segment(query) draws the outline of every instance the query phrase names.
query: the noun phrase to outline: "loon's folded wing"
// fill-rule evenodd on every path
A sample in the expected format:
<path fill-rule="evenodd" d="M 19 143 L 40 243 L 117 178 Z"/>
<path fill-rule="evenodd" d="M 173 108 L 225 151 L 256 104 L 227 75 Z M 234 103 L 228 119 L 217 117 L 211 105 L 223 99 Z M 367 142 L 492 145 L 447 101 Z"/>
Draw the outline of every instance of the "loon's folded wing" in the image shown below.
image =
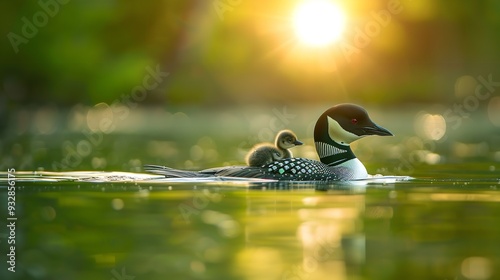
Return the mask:
<path fill-rule="evenodd" d="M 219 167 L 207 169 L 199 171 L 193 171 L 176 169 L 164 166 L 156 165 L 144 165 L 144 171 L 160 175 L 163 175 L 168 178 L 188 178 L 211 177 L 232 177 L 255 178 L 262 178 L 266 177 L 261 168 L 257 167 L 239 166 L 233 166 Z M 269 178 L 273 177 L 267 176 Z"/>
<path fill-rule="evenodd" d="M 208 171 L 215 171 L 214 176 L 232 177 L 250 178 L 269 179 L 275 179 L 275 177 L 271 174 L 266 173 L 262 167 L 237 166 L 233 166 L 229 167 L 213 168 Z"/>
<path fill-rule="evenodd" d="M 197 171 L 181 170 L 163 166 L 155 165 L 144 165 L 144 169 L 146 172 L 155 173 L 153 174 L 163 175 L 168 178 L 187 178 L 206 177 L 210 177 L 215 175 L 211 174 L 208 174 Z"/>

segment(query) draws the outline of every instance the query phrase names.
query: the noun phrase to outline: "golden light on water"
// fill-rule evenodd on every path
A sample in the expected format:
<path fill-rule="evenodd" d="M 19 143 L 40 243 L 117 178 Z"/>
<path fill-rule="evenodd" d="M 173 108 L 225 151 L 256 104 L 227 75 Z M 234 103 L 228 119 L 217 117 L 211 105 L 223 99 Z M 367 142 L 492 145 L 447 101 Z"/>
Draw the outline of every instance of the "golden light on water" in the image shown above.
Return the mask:
<path fill-rule="evenodd" d="M 340 8 L 331 2 L 326 0 L 311 0 L 300 3 L 296 8 L 293 17 L 294 31 L 301 42 L 307 45 L 319 47 L 328 45 L 340 39 L 345 26 L 345 14 Z"/>

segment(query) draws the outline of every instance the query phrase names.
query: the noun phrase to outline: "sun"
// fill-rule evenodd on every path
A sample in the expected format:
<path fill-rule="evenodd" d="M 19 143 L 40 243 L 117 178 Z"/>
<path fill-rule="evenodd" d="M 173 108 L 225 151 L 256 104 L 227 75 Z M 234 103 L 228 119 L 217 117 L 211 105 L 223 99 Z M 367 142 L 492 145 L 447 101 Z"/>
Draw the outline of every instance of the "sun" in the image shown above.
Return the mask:
<path fill-rule="evenodd" d="M 345 14 L 338 6 L 327 0 L 307 0 L 300 3 L 295 10 L 293 17 L 293 23 L 296 35 L 302 43 L 312 46 L 320 47 L 328 45 L 340 39 L 345 25 Z"/>

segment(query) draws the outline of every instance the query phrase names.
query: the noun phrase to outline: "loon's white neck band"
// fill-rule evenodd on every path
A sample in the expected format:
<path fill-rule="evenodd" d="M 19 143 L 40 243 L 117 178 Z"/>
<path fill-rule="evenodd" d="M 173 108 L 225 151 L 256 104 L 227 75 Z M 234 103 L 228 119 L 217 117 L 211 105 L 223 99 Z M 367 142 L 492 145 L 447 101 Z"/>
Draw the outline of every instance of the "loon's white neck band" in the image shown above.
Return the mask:
<path fill-rule="evenodd" d="M 315 142 L 316 149 L 322 163 L 326 164 L 330 166 L 336 166 L 356 157 L 352 151 L 349 145 L 343 145 L 336 142 L 331 139 L 328 143 L 322 142 Z"/>

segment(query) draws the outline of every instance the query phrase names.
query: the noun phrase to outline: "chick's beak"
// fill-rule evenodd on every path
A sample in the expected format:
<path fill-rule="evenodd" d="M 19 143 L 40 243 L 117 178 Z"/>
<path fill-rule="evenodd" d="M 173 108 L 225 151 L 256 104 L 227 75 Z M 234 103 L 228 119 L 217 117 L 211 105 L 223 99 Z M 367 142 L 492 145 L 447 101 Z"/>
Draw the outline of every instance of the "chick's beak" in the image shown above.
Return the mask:
<path fill-rule="evenodd" d="M 299 145 L 303 145 L 303 142 L 302 142 L 298 140 L 294 140 L 296 141 L 292 143 L 298 146 Z"/>

